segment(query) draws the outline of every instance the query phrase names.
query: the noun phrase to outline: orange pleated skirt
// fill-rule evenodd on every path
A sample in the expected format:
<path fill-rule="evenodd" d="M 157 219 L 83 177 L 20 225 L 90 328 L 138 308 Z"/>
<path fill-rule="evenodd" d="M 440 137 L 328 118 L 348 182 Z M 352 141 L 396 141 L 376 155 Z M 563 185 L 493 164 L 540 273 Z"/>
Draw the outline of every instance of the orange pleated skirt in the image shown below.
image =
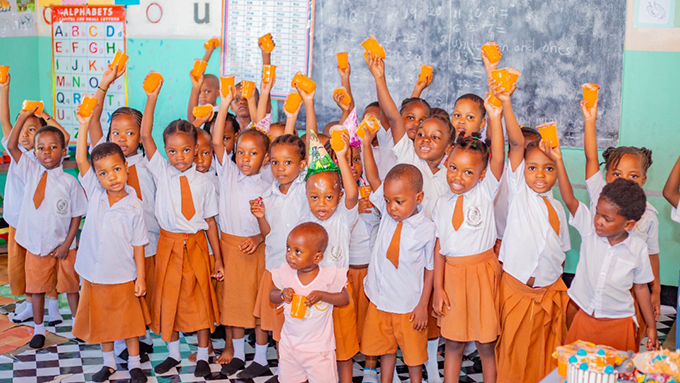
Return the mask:
<path fill-rule="evenodd" d="M 497 381 L 511 383 L 521 382 L 528 383 L 537 383 L 557 367 L 557 362 L 551 355 L 557 346 L 562 346 L 566 336 L 566 309 L 569 299 L 566 286 L 561 278 L 549 286 L 538 288 L 531 288 L 505 272 L 501 278 L 500 295 L 500 315 L 501 331 L 496 348 Z"/>
<path fill-rule="evenodd" d="M 492 248 L 482 253 L 470 256 L 460 257 L 446 257 L 444 288 L 451 304 L 451 309 L 445 312 L 444 316 L 439 318 L 442 337 L 457 342 L 477 341 L 481 343 L 489 343 L 495 341 L 500 333 L 499 304 L 498 290 L 500 285 L 501 267 Z"/>
<path fill-rule="evenodd" d="M 565 345 L 578 340 L 581 340 L 601 345 L 606 345 L 624 351 L 631 351 L 638 352 L 639 348 L 639 344 L 636 340 L 636 328 L 632 317 L 624 318 L 596 318 L 585 313 L 581 308 L 577 313 L 571 326 L 568 331 Z"/>
<path fill-rule="evenodd" d="M 352 299 L 354 302 L 356 321 L 358 340 L 360 344 L 364 326 L 367 311 L 370 303 L 365 293 L 364 284 L 364 279 L 367 275 L 368 267 L 358 268 L 350 267 L 348 273 L 348 282 L 352 290 Z"/>
<path fill-rule="evenodd" d="M 359 352 L 359 339 L 357 331 L 357 324 L 355 306 L 353 298 L 354 292 L 349 282 L 346 287 L 350 300 L 348 305 L 340 307 L 335 306 L 333 309 L 333 316 L 334 332 L 336 343 L 336 360 L 341 361 L 348 360 Z"/>
<path fill-rule="evenodd" d="M 259 318 L 261 329 L 265 331 L 272 331 L 273 339 L 278 342 L 281 336 L 281 332 L 284 321 L 283 307 L 276 305 L 269 300 L 270 293 L 274 285 L 272 279 L 272 275 L 266 268 L 263 273 L 258 291 L 256 302 L 253 314 L 256 318 Z"/>

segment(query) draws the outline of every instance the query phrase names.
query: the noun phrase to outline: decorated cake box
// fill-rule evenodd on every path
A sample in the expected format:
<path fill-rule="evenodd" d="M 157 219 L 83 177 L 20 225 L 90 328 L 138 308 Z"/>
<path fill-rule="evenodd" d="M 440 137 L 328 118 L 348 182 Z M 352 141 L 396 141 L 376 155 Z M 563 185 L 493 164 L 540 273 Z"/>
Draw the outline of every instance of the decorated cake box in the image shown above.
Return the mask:
<path fill-rule="evenodd" d="M 607 356 L 605 350 L 601 348 L 594 353 L 590 353 L 583 349 L 578 350 L 576 354 L 571 356 L 568 361 L 567 370 L 567 383 L 617 383 L 618 375 L 613 365 L 607 363 Z"/>
<path fill-rule="evenodd" d="M 646 382 L 653 383 L 680 383 L 680 351 L 663 350 L 640 353 L 633 358 L 633 362 L 636 368 L 636 380 L 641 383 Z"/>
<path fill-rule="evenodd" d="M 615 367 L 621 364 L 626 358 L 626 354 L 608 346 L 596 345 L 592 343 L 581 341 L 577 341 L 568 345 L 557 347 L 556 351 L 552 354 L 558 361 L 558 372 L 560 376 L 567 376 L 568 372 L 568 365 L 571 363 L 572 357 L 578 357 L 576 361 L 581 360 L 581 364 L 585 362 L 598 368 L 603 370 L 608 365 Z"/>

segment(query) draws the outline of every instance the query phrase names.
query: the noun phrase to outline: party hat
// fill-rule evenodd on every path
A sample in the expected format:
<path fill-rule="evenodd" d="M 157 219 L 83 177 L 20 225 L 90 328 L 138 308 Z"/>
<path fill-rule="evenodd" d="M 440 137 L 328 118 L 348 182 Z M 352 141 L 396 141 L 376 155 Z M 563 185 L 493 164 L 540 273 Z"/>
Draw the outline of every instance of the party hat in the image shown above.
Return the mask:
<path fill-rule="evenodd" d="M 254 126 L 255 129 L 263 133 L 271 140 L 272 138 L 269 132 L 270 132 L 270 128 L 272 120 L 271 114 L 269 112 L 263 119 Z"/>
<path fill-rule="evenodd" d="M 357 135 L 358 118 L 357 115 L 356 108 L 353 108 L 349 115 L 342 124 L 349 132 L 350 139 L 349 143 L 351 147 L 357 147 L 361 146 L 361 139 Z"/>
<path fill-rule="evenodd" d="M 305 180 L 309 178 L 311 175 L 323 172 L 330 171 L 341 172 L 325 149 L 323 145 L 314 131 L 310 131 L 309 136 L 309 142 L 308 165 Z"/>

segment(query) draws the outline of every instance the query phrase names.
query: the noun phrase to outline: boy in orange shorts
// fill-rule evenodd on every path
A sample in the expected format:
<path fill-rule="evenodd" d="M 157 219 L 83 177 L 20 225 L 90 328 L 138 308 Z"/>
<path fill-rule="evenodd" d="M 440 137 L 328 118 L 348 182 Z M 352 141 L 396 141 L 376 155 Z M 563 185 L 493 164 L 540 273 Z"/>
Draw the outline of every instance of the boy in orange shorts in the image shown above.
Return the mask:
<path fill-rule="evenodd" d="M 35 328 L 34 335 L 29 345 L 32 348 L 43 348 L 45 340 L 45 329 L 43 321 L 45 293 L 51 291 L 57 278 L 56 288 L 58 292 L 66 293 L 72 315 L 76 314 L 79 297 L 79 278 L 74 269 L 75 255 L 75 238 L 82 216 L 87 212 L 87 201 L 83 190 L 76 179 L 64 172 L 61 163 L 66 153 L 66 144 L 64 134 L 59 129 L 49 126 L 41 128 L 35 135 L 35 155 L 39 162 L 33 161 L 19 149 L 19 137 L 24 123 L 35 111 L 21 111 L 15 126 L 10 135 L 7 148 L 17 162 L 16 173 L 26 186 L 16 236 L 17 243 L 26 249 L 26 292 L 32 294 Z"/>

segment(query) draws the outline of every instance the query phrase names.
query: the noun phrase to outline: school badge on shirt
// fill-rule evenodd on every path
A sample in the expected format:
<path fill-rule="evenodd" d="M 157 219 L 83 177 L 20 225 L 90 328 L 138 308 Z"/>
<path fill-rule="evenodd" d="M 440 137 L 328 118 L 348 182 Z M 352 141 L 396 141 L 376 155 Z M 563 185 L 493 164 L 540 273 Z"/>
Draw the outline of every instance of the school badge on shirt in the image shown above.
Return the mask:
<path fill-rule="evenodd" d="M 474 206 L 469 208 L 468 209 L 465 216 L 466 216 L 466 221 L 469 226 L 474 227 L 479 227 L 482 223 L 482 215 L 480 209 Z"/>
<path fill-rule="evenodd" d="M 64 199 L 59 199 L 56 203 L 56 208 L 57 214 L 62 215 L 67 215 L 69 210 L 69 201 Z"/>

